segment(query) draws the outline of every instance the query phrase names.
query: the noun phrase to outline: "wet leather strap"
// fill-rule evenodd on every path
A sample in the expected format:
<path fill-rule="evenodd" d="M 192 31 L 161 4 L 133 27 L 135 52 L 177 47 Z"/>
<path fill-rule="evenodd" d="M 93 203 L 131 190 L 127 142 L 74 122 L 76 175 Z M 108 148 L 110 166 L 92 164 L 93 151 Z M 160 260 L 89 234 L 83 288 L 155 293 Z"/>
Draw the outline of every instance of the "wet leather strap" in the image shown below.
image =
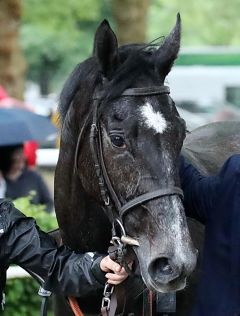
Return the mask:
<path fill-rule="evenodd" d="M 123 205 L 119 211 L 120 213 L 120 217 L 122 218 L 128 210 L 132 209 L 132 208 L 149 201 L 160 197 L 174 195 L 178 195 L 182 197 L 183 197 L 183 191 L 178 187 L 172 186 L 174 187 L 169 187 L 161 189 L 151 192 L 146 193 L 139 196 L 138 196 L 132 200 Z"/>
<path fill-rule="evenodd" d="M 154 95 L 169 94 L 170 92 L 170 90 L 168 86 L 151 86 L 153 87 L 135 88 L 130 88 L 123 91 L 119 97 L 126 96 L 134 96 L 132 97 L 139 96 L 149 96 Z M 94 100 L 103 100 L 106 95 L 106 91 L 99 91 L 95 93 L 93 97 Z"/>

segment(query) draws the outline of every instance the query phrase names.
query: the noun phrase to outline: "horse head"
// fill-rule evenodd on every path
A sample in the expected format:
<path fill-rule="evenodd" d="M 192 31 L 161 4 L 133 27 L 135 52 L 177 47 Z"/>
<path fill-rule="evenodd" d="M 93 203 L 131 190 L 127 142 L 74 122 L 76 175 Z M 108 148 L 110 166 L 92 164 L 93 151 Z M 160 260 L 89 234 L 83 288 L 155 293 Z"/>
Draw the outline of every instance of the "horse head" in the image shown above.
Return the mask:
<path fill-rule="evenodd" d="M 140 266 L 141 274 L 147 287 L 162 292 L 183 289 L 186 283 L 186 278 L 194 269 L 196 261 L 196 251 L 192 244 L 183 208 L 178 169 L 179 157 L 185 134 L 185 122 L 180 117 L 170 96 L 168 87 L 164 86 L 164 82 L 177 56 L 180 45 L 181 22 L 178 14 L 176 25 L 160 46 L 150 45 L 126 45 L 118 48 L 117 39 L 107 21 L 103 21 L 97 30 L 95 36 L 93 56 L 78 66 L 69 78 L 61 95 L 62 105 L 60 109 L 63 119 L 61 151 L 66 160 L 67 150 L 74 145 L 75 150 L 71 157 L 72 174 L 79 179 L 83 190 L 100 205 L 111 222 L 117 218 L 124 227 Z M 58 167 L 56 173 L 62 172 L 62 167 Z M 72 221 L 78 221 L 76 213 Z M 109 214 L 109 203 L 113 206 Z M 60 219 L 60 229 L 64 221 Z"/>

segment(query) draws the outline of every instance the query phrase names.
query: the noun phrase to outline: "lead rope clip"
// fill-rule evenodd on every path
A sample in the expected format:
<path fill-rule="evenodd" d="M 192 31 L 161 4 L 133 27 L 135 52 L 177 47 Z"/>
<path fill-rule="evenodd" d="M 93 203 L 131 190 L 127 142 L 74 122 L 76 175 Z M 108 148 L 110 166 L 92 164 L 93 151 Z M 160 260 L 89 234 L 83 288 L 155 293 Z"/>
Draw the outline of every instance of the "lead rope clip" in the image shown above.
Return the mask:
<path fill-rule="evenodd" d="M 114 290 L 114 286 L 108 283 L 106 283 L 104 289 L 102 302 L 102 306 L 100 307 L 105 308 L 106 308 L 107 311 L 109 311 L 110 307 L 111 300 L 111 296 Z"/>

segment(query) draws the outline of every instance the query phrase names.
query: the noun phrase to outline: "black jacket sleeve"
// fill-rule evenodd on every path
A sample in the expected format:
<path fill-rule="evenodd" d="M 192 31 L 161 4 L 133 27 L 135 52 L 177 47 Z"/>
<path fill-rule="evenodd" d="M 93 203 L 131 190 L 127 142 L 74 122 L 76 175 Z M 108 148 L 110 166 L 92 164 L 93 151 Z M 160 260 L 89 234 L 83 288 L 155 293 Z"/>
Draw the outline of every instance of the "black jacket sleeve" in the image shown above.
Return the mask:
<path fill-rule="evenodd" d="M 194 218 L 205 224 L 209 221 L 210 217 L 219 216 L 218 214 L 213 211 L 219 212 L 219 208 L 223 208 L 224 205 L 227 211 L 231 198 L 234 198 L 233 187 L 239 186 L 239 177 L 240 155 L 233 155 L 225 162 L 217 175 L 211 176 L 204 176 L 181 156 L 180 174 L 181 184 L 184 194 L 184 205 L 187 216 Z"/>
<path fill-rule="evenodd" d="M 39 229 L 33 218 L 26 217 L 20 211 L 15 208 L 11 202 L 0 200 L 0 260 L 5 262 L 7 266 L 12 263 L 19 265 L 26 270 L 46 288 L 44 289 L 59 293 L 62 293 L 67 296 L 84 296 L 98 289 L 103 287 L 105 279 L 104 273 L 100 269 L 99 263 L 101 256 L 95 253 L 77 254 L 72 251 L 65 246 L 57 247 L 55 240 L 50 236 Z"/>

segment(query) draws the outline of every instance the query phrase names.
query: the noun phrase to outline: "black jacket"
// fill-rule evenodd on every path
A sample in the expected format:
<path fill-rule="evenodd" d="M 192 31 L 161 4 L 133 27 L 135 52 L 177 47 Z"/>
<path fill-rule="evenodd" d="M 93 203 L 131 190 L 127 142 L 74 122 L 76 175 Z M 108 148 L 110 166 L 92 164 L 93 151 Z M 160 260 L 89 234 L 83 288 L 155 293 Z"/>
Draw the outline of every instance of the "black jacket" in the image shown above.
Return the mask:
<path fill-rule="evenodd" d="M 234 155 L 226 161 L 219 173 L 215 176 L 207 177 L 202 175 L 192 166 L 186 161 L 182 161 L 181 170 L 181 176 L 182 186 L 184 193 L 184 204 L 187 215 L 196 219 L 205 224 L 205 237 L 202 267 L 202 273 L 199 284 L 197 294 L 191 316 L 240 316 L 240 155 Z"/>
<path fill-rule="evenodd" d="M 11 263 L 17 264 L 26 270 L 47 290 L 57 293 L 61 293 L 67 296 L 85 296 L 103 287 L 105 282 L 105 275 L 100 269 L 100 261 L 103 257 L 95 253 L 77 254 L 64 246 L 58 247 L 55 241 L 52 237 L 40 230 L 36 224 L 34 219 L 25 216 L 8 201 L 0 199 L 0 303 L 2 300 L 2 295 L 6 280 L 6 271 Z"/>

